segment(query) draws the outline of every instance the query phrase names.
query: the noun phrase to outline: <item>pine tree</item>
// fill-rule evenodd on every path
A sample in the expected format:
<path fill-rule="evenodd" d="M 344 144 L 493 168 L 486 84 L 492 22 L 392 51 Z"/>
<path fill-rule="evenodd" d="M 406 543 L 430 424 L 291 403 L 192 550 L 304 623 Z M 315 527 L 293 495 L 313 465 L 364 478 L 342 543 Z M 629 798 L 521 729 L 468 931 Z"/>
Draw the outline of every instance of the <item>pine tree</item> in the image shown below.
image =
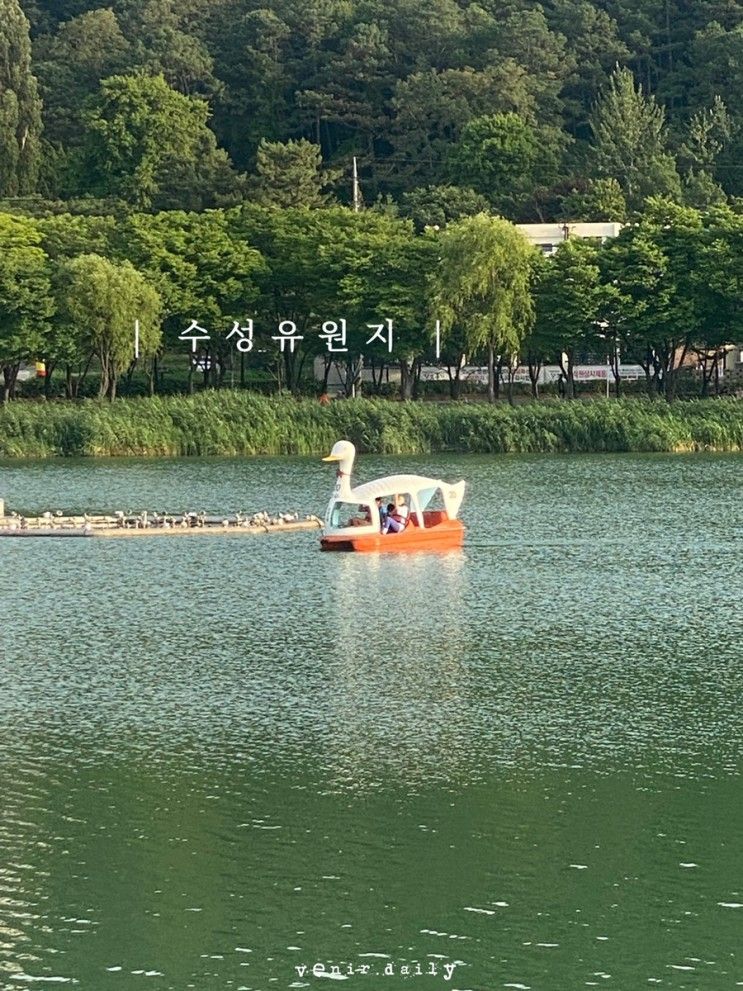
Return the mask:
<path fill-rule="evenodd" d="M 325 172 L 322 167 L 322 159 L 320 147 L 302 139 L 297 141 L 291 140 L 285 143 L 261 141 L 257 154 L 256 175 L 253 184 L 256 202 L 266 206 L 289 207 L 320 207 L 328 204 L 330 197 L 323 190 L 328 183 L 338 176 L 333 172 Z"/>
<path fill-rule="evenodd" d="M 677 199 L 680 197 L 680 184 L 674 158 L 666 151 L 665 113 L 652 96 L 646 97 L 641 86 L 636 86 L 634 77 L 630 69 L 617 67 L 611 77 L 608 88 L 601 96 L 595 107 L 591 122 L 594 142 L 594 159 L 596 172 L 599 177 L 614 178 L 619 182 L 631 208 L 638 208 L 647 197 L 653 195 L 667 195 Z"/>
<path fill-rule="evenodd" d="M 35 189 L 40 159 L 41 106 L 36 79 L 31 71 L 31 47 L 28 22 L 17 0 L 0 0 L 0 196 L 15 196 L 29 193 Z"/>

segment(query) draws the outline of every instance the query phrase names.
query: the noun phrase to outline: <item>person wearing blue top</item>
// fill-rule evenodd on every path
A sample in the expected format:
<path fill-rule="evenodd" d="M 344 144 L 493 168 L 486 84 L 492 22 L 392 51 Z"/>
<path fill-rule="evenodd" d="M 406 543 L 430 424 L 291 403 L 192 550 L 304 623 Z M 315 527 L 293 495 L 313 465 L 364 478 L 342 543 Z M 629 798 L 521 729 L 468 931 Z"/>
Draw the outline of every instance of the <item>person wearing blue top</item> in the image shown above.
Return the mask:
<path fill-rule="evenodd" d="M 383 532 L 387 522 L 388 512 L 381 497 L 377 497 L 375 500 L 379 515 L 380 528 Z"/>

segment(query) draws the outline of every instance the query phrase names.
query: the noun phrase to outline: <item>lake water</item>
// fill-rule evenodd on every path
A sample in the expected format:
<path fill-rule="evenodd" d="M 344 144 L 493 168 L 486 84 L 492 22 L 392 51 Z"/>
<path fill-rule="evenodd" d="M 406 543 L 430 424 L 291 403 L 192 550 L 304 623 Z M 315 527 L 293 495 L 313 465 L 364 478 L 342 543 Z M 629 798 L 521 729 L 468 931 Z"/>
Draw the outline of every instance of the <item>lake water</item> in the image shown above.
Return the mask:
<path fill-rule="evenodd" d="M 354 991 L 618 988 L 725 989 L 743 986 L 743 723 L 740 712 L 743 684 L 743 460 L 732 456 L 465 457 L 360 458 L 359 481 L 402 469 L 470 482 L 462 513 L 469 532 L 462 553 L 377 557 L 320 554 L 316 532 L 254 537 L 104 541 L 2 540 L 0 563 L 0 990 L 70 984 L 92 991 L 323 988 L 329 978 Z M 0 465 L 0 493 L 13 509 L 325 510 L 333 467 L 307 459 L 18 463 Z"/>

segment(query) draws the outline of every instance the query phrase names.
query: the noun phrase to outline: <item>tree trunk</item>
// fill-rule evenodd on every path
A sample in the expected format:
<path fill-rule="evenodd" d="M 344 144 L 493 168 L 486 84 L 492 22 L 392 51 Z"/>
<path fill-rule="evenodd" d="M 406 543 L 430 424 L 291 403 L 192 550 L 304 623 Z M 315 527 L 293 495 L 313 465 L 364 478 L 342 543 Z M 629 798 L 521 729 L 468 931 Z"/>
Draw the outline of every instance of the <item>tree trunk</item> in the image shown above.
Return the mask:
<path fill-rule="evenodd" d="M 640 363 L 645 375 L 646 390 L 648 397 L 653 397 L 653 385 L 651 376 L 652 358 L 650 349 L 647 350 L 645 361 L 640 358 Z"/>
<path fill-rule="evenodd" d="M 210 359 L 210 349 L 207 347 L 204 352 L 203 386 L 204 391 L 209 388 L 209 384 L 211 364 Z"/>
<path fill-rule="evenodd" d="M 69 400 L 75 399 L 77 391 L 76 385 L 77 385 L 73 377 L 72 366 L 68 364 L 65 367 L 65 387 L 66 395 Z"/>
<path fill-rule="evenodd" d="M 412 397 L 412 381 L 411 368 L 406 358 L 399 362 L 401 376 L 400 389 L 400 400 L 409 402 Z"/>
<path fill-rule="evenodd" d="M 719 381 L 719 367 L 718 365 L 720 354 L 718 350 L 710 357 L 709 351 L 700 352 L 696 351 L 702 373 L 701 378 L 700 397 L 705 398 L 709 396 L 709 391 L 713 378 L 715 379 L 715 391 L 717 392 Z"/>
<path fill-rule="evenodd" d="M 670 403 L 674 401 L 676 393 L 678 373 L 683 366 L 688 350 L 688 344 L 684 344 L 680 357 L 676 362 L 676 353 L 678 349 L 672 342 L 668 347 L 666 364 L 664 378 L 664 392 L 666 400 Z"/>
<path fill-rule="evenodd" d="M 462 366 L 461 361 L 455 367 L 455 373 L 452 375 L 452 366 L 447 364 L 447 373 L 449 380 L 450 399 L 457 400 L 461 397 L 461 370 Z"/>
<path fill-rule="evenodd" d="M 44 396 L 48 401 L 51 397 L 51 387 L 52 375 L 56 368 L 56 364 L 45 361 Z"/>
<path fill-rule="evenodd" d="M 375 360 L 371 359 L 371 367 L 372 383 L 375 395 L 380 395 L 386 368 L 386 362 L 381 362 L 378 375 L 377 374 L 377 368 Z"/>
<path fill-rule="evenodd" d="M 329 378 L 330 373 L 333 363 L 331 356 L 323 356 L 323 377 L 322 382 L 321 395 L 327 394 Z"/>
<path fill-rule="evenodd" d="M 307 355 L 307 351 L 302 351 L 299 358 L 298 362 L 295 363 L 295 391 L 299 391 Z"/>
<path fill-rule="evenodd" d="M 362 372 L 363 368 L 363 354 L 356 359 L 350 358 L 346 361 L 345 374 L 344 391 L 346 398 L 350 398 L 361 395 Z"/>
<path fill-rule="evenodd" d="M 609 356 L 610 365 L 614 378 L 615 396 L 617 399 L 621 398 L 621 370 L 618 346 L 615 346 L 614 351 Z"/>
<path fill-rule="evenodd" d="M 488 344 L 488 401 L 491 403 L 495 403 L 497 390 L 495 372 L 495 361 L 494 348 L 492 344 Z"/>
<path fill-rule="evenodd" d="M 502 376 L 502 371 L 504 364 L 504 356 L 500 354 L 495 362 L 494 388 L 495 400 L 499 401 L 500 397 Z"/>
<path fill-rule="evenodd" d="M 108 394 L 109 388 L 109 373 L 107 357 L 105 354 L 100 354 L 101 373 L 98 394 L 98 398 L 101 399 L 105 398 Z"/>
<path fill-rule="evenodd" d="M 422 371 L 422 358 L 419 356 L 413 360 L 412 375 L 413 379 L 412 394 L 413 400 L 418 400 L 420 397 L 421 375 Z"/>
<path fill-rule="evenodd" d="M 569 401 L 575 398 L 574 361 L 574 352 L 571 350 L 562 353 L 559 360 L 561 371 L 565 381 L 566 393 L 566 397 Z"/>
<path fill-rule="evenodd" d="M 539 378 L 542 365 L 541 361 L 530 354 L 527 359 L 528 363 L 528 368 L 531 387 L 532 399 L 539 400 Z"/>
<path fill-rule="evenodd" d="M 295 392 L 297 387 L 297 369 L 296 354 L 285 348 L 283 355 L 286 388 L 292 392 Z"/>
<path fill-rule="evenodd" d="M 3 404 L 7 403 L 14 398 L 15 392 L 15 386 L 19 368 L 19 364 L 3 365 Z"/>

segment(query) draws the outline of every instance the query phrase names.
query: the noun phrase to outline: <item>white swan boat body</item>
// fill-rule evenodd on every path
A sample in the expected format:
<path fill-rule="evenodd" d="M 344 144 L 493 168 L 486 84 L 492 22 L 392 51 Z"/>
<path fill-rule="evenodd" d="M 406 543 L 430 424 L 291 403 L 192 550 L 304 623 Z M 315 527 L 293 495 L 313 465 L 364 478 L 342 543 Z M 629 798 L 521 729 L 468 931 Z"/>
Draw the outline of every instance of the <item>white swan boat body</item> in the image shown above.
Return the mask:
<path fill-rule="evenodd" d="M 390 475 L 354 487 L 350 484 L 356 450 L 350 441 L 338 441 L 324 461 L 338 462 L 336 484 L 327 507 L 321 546 L 323 550 L 367 552 L 424 550 L 446 550 L 462 546 L 464 528 L 457 516 L 464 496 L 465 482 L 449 483 L 439 479 L 409 474 Z M 407 520 L 402 531 L 383 533 L 377 499 L 384 505 L 402 495 L 408 508 Z"/>

